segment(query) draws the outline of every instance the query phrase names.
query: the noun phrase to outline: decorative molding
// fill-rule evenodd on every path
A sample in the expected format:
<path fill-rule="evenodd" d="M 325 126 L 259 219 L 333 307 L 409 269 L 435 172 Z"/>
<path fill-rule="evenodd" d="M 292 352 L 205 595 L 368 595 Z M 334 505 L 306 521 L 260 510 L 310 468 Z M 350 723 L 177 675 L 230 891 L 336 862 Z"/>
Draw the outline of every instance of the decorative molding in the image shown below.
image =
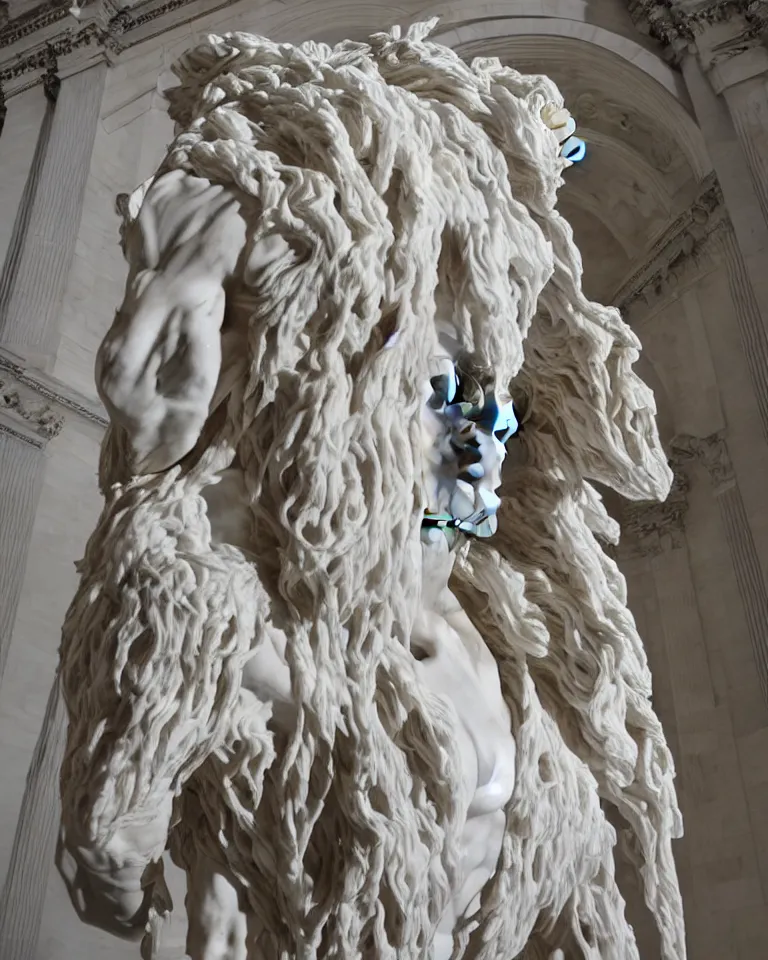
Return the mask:
<path fill-rule="evenodd" d="M 47 441 L 43 440 L 38 437 L 17 430 L 5 423 L 0 418 L 0 434 L 3 434 L 23 443 L 25 443 L 38 449 L 43 449 Z"/>
<path fill-rule="evenodd" d="M 678 549 L 685 544 L 685 515 L 687 511 L 689 482 L 686 475 L 677 463 L 672 461 L 673 481 L 668 497 L 663 502 L 643 501 L 624 504 L 620 521 L 621 537 L 617 553 L 620 560 L 659 555 L 667 549 Z"/>
<path fill-rule="evenodd" d="M 700 265 L 709 247 L 714 234 L 725 227 L 728 222 L 720 188 L 715 176 L 712 174 L 702 182 L 700 192 L 692 204 L 667 228 L 650 249 L 642 266 L 627 279 L 612 298 L 622 311 L 626 311 L 640 300 L 650 307 L 666 297 L 678 285 L 691 265 Z"/>
<path fill-rule="evenodd" d="M 66 19 L 69 14 L 65 4 L 53 0 L 49 0 L 16 18 L 8 19 L 0 28 L 0 49 L 14 44 L 42 30 Z"/>
<path fill-rule="evenodd" d="M 67 413 L 106 429 L 108 421 L 94 404 L 90 404 L 86 398 L 73 395 L 72 391 L 55 381 L 29 374 L 21 363 L 0 352 L 0 431 L 38 447 L 44 447 L 48 441 L 58 436 L 63 428 Z"/>
<path fill-rule="evenodd" d="M 49 0 L 23 16 L 10 21 L 0 28 L 0 83 L 33 75 L 30 82 L 16 85 L 13 91 L 7 90 L 7 96 L 43 81 L 42 74 L 52 56 L 60 60 L 91 47 L 108 59 L 146 38 L 143 33 L 140 39 L 131 42 L 130 33 L 170 14 L 181 13 L 168 28 L 174 27 L 235 4 L 240 0 L 226 0 L 202 10 L 196 0 L 144 0 L 134 4 L 120 4 L 119 0 L 86 0 L 80 7 L 76 3 L 69 7 L 66 0 Z M 184 16 L 184 7 L 196 7 L 188 16 Z"/>
<path fill-rule="evenodd" d="M 761 42 L 768 31 L 768 4 L 763 0 L 683 0 L 629 0 L 629 13 L 639 31 L 653 38 L 663 46 L 666 59 L 678 61 L 684 53 L 696 45 L 697 41 L 709 28 L 726 23 L 734 23 L 738 30 L 713 48 L 714 60 L 728 59 Z"/>
<path fill-rule="evenodd" d="M 43 443 L 57 436 L 62 430 L 64 423 L 64 416 L 56 410 L 54 406 L 39 397 L 35 392 L 0 368 L 0 411 L 4 420 L 11 419 L 12 423 L 8 432 L 20 439 L 27 439 L 30 433 L 35 435 L 34 439 L 42 438 Z"/>
<path fill-rule="evenodd" d="M 734 486 L 736 482 L 734 469 L 723 433 L 716 433 L 704 438 L 687 435 L 678 435 L 671 441 L 671 447 L 676 457 L 682 462 L 699 462 L 705 467 L 709 475 L 716 495 L 720 494 Z"/>

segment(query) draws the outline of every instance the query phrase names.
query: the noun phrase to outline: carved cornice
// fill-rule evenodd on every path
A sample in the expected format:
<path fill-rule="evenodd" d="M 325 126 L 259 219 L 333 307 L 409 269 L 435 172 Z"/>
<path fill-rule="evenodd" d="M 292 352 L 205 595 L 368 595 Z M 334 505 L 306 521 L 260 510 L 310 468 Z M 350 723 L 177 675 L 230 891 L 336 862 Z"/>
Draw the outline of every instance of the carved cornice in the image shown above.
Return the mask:
<path fill-rule="evenodd" d="M 702 183 L 700 192 L 691 206 L 672 223 L 650 249 L 642 266 L 634 272 L 615 294 L 613 300 L 623 311 L 627 311 L 640 300 L 650 307 L 665 299 L 681 281 L 691 265 L 699 265 L 715 233 L 724 228 L 728 223 L 719 185 L 713 173 Z"/>
<path fill-rule="evenodd" d="M 638 30 L 658 41 L 663 46 L 666 58 L 676 62 L 685 51 L 692 47 L 708 28 L 726 23 L 734 23 L 736 28 L 732 35 L 723 41 L 718 52 L 718 59 L 724 59 L 736 55 L 748 47 L 760 42 L 768 30 L 768 3 L 764 0 L 629 0 L 629 12 Z"/>
<path fill-rule="evenodd" d="M 108 422 L 94 404 L 90 404 L 86 399 L 67 394 L 64 387 L 39 375 L 30 374 L 21 363 L 0 352 L 0 431 L 38 447 L 42 447 L 62 431 L 67 414 L 73 414 L 102 428 L 106 428 Z"/>
<path fill-rule="evenodd" d="M 48 0 L 24 16 L 10 21 L 0 28 L 0 85 L 30 75 L 31 83 L 21 84 L 19 90 L 43 81 L 40 71 L 46 70 L 51 55 L 60 60 L 91 47 L 107 57 L 117 54 L 146 38 L 146 32 L 140 29 L 155 21 L 173 14 L 179 14 L 166 27 L 176 26 L 234 4 L 240 0 L 229 0 L 204 8 L 195 0 L 142 0 L 135 4 L 121 4 L 120 0 L 86 0 L 80 5 L 69 0 Z M 184 14 L 184 7 L 194 7 L 188 16 Z M 130 35 L 137 31 L 141 33 L 134 41 Z"/>
<path fill-rule="evenodd" d="M 679 435 L 672 439 L 671 447 L 676 457 L 682 462 L 697 462 L 704 466 L 708 473 L 716 495 L 730 489 L 736 482 L 734 468 L 729 453 L 726 441 L 722 433 L 716 433 L 704 438 L 687 435 Z"/>
<path fill-rule="evenodd" d="M 34 391 L 11 375 L 5 369 L 0 369 L 0 429 L 16 438 L 40 447 L 59 434 L 63 428 L 64 418 L 52 405 L 39 397 Z"/>
<path fill-rule="evenodd" d="M 66 20 L 69 15 L 66 3 L 56 2 L 56 0 L 49 0 L 16 18 L 7 21 L 0 29 L 0 48 L 12 45 L 38 32 L 59 22 Z"/>
<path fill-rule="evenodd" d="M 625 504 L 621 516 L 621 538 L 617 554 L 619 559 L 628 559 L 658 555 L 666 549 L 677 549 L 684 545 L 685 517 L 688 506 L 687 496 L 689 485 L 687 476 L 676 461 L 670 461 L 674 476 L 668 497 L 664 502 L 646 501 Z"/>

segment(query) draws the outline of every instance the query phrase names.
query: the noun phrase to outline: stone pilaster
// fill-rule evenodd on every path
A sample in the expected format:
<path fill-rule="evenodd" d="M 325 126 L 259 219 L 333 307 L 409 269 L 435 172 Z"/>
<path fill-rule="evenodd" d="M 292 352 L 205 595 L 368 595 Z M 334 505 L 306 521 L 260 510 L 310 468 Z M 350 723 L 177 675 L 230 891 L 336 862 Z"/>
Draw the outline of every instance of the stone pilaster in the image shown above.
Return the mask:
<path fill-rule="evenodd" d="M 761 421 L 763 435 L 768 443 L 768 331 L 762 317 L 759 304 L 733 230 L 728 226 L 717 234 L 717 246 L 725 266 L 732 303 Z"/>
<path fill-rule="evenodd" d="M 762 43 L 768 34 L 768 4 L 757 0 L 630 0 L 630 12 L 639 30 L 658 40 L 666 57 L 680 67 L 717 176 L 743 265 L 737 268 L 738 298 L 752 301 L 746 309 L 763 328 L 763 337 L 768 328 L 768 205 L 768 53 Z M 750 356 L 750 333 L 744 344 L 762 413 L 764 401 L 760 398 L 765 371 L 755 377 L 756 366 L 764 361 Z M 733 254 L 728 276 L 733 276 Z"/>
<path fill-rule="evenodd" d="M 705 438 L 680 436 L 673 440 L 672 447 L 680 461 L 699 462 L 709 474 L 714 496 L 718 505 L 745 614 L 756 667 L 764 695 L 768 703 L 768 635 L 765 628 L 768 623 L 768 590 L 745 507 L 724 437 L 719 433 Z"/>
<path fill-rule="evenodd" d="M 7 875 L 0 898 L 0 954 L 4 960 L 31 960 L 35 956 L 47 887 L 47 880 L 54 857 L 57 838 L 60 806 L 58 783 L 58 774 L 64 751 L 66 732 L 66 715 L 57 675 L 51 689 L 42 726 L 28 772 Z"/>
<path fill-rule="evenodd" d="M 17 215 L 17 226 L 0 281 L 0 345 L 42 369 L 50 369 L 58 345 L 60 309 L 65 293 L 79 228 L 83 198 L 103 92 L 106 64 L 98 63 L 60 83 L 50 65 L 45 75 L 44 86 L 49 100 L 55 101 L 44 151 L 37 168 L 33 166 L 30 175 L 33 179 L 25 193 L 25 201 Z"/>
<path fill-rule="evenodd" d="M 0 356 L 0 475 L 4 479 L 0 488 L 0 591 L 0 681 L 4 672 L 25 571 L 27 552 L 45 465 L 44 449 L 48 441 L 59 433 L 63 424 L 63 413 L 21 381 L 14 371 L 20 369 Z"/>
<path fill-rule="evenodd" d="M 703 632 L 700 612 L 692 574 L 685 530 L 685 521 L 688 504 L 689 480 L 680 463 L 674 459 L 671 463 L 675 477 L 667 501 L 630 503 L 624 505 L 621 520 L 622 539 L 618 554 L 619 562 L 643 559 L 647 562 L 658 603 L 658 625 L 663 637 L 655 638 L 663 652 L 665 676 L 660 682 L 669 684 L 671 691 L 670 702 L 685 715 L 712 708 L 713 704 L 713 690 L 706 648 L 702 641 Z"/>
<path fill-rule="evenodd" d="M 732 3 L 732 13 L 727 19 L 717 20 L 701 25 L 695 32 L 695 45 L 698 59 L 715 93 L 725 101 L 751 176 L 751 180 L 764 220 L 768 223 L 768 112 L 768 50 L 762 43 L 768 36 L 768 4 L 751 2 L 742 4 Z"/>
<path fill-rule="evenodd" d="M 5 669 L 25 568 L 28 546 L 47 457 L 46 445 L 61 433 L 67 415 L 73 415 L 105 427 L 107 422 L 100 408 L 54 381 L 38 374 L 32 374 L 15 358 L 0 350 L 0 475 L 3 481 L 0 487 L 0 631 L 0 683 Z"/>
<path fill-rule="evenodd" d="M 38 498 L 48 459 L 48 444 L 58 437 L 65 425 L 65 419 L 87 420 L 103 428 L 107 425 L 101 409 L 49 377 L 28 370 L 15 358 L 0 352 L 0 475 L 3 479 L 0 491 L 0 681 L 8 657 Z M 5 960 L 30 960 L 34 958 L 58 827 L 58 771 L 64 746 L 65 718 L 57 681 L 52 688 L 27 776 L 7 874 L 0 898 L 0 959 Z M 0 696 L 7 689 L 0 686 Z"/>

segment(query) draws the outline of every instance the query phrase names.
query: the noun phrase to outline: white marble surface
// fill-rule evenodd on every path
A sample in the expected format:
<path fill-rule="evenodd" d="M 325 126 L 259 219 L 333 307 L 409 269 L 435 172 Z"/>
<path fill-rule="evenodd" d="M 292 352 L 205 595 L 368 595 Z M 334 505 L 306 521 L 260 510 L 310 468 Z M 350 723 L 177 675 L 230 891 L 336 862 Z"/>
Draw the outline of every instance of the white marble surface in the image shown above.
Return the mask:
<path fill-rule="evenodd" d="M 680 766 L 682 800 L 689 836 L 677 848 L 689 918 L 690 960 L 751 960 L 768 954 L 768 834 L 764 814 L 768 798 L 768 716 L 759 689 L 742 607 L 720 520 L 704 472 L 693 480 L 685 562 L 657 557 L 635 560 L 628 566 L 630 601 L 654 667 L 656 702 Z M 125 270 L 117 245 L 114 193 L 131 189 L 154 167 L 168 133 L 167 120 L 157 115 L 156 78 L 178 54 L 208 29 L 247 28 L 289 39 L 361 31 L 406 19 L 418 4 L 347 3 L 259 4 L 248 2 L 209 15 L 128 50 L 109 71 L 72 273 L 62 315 L 63 334 L 55 371 L 62 381 L 93 395 L 94 353 L 119 299 Z M 52 445 L 7 676 L 0 693 L 0 878 L 4 877 L 26 770 L 42 715 L 58 642 L 58 628 L 74 586 L 73 559 L 79 555 L 96 508 L 94 478 L 98 430 L 72 422 Z M 726 279 L 721 271 L 700 276 L 693 289 L 703 320 L 697 320 L 690 296 L 675 298 L 642 334 L 651 358 L 674 400 L 662 413 L 675 429 L 700 430 L 715 422 L 724 424 L 757 547 L 764 562 L 768 556 L 768 514 L 764 492 L 768 461 Z M 0 145 L 0 256 L 7 242 L 45 104 L 39 86 L 12 99 Z M 52 872 L 36 960 L 129 960 L 136 949 L 83 927 L 76 920 L 56 873 Z M 623 4 L 590 5 L 564 2 L 547 7 L 547 15 L 593 24 L 631 38 Z M 464 1 L 439 5 L 448 29 L 477 17 L 497 20 L 508 15 L 508 4 L 488 3 L 468 9 Z M 584 218 L 586 267 L 597 291 L 603 265 L 596 262 L 608 240 Z M 739 146 L 733 131 L 719 135 L 711 114 L 709 134 L 718 168 L 724 169 Z M 675 607 L 664 631 L 663 605 L 693 588 L 696 606 L 685 630 L 673 629 L 682 613 Z M 754 247 L 751 264 L 766 303 L 765 240 Z M 742 231 L 765 237 L 754 207 L 741 205 Z M 701 144 L 681 125 L 680 137 L 690 158 Z M 585 63 L 603 56 L 603 48 L 585 46 Z M 167 957 L 180 958 L 180 932 Z M 631 79 L 627 60 L 615 68 Z M 634 41 L 649 50 L 651 42 L 634 35 Z M 681 668 L 690 660 L 690 677 Z"/>

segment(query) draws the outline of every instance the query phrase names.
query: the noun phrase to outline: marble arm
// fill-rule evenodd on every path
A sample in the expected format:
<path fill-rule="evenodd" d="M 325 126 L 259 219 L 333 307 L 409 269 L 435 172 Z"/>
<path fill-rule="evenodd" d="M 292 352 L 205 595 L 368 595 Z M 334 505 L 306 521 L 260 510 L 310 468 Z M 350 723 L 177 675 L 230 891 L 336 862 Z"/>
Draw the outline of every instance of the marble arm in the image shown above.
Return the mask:
<path fill-rule="evenodd" d="M 193 448 L 209 415 L 222 367 L 221 328 L 225 312 L 225 284 L 234 272 L 245 243 L 245 228 L 236 198 L 224 188 L 177 170 L 158 177 L 146 190 L 140 209 L 126 224 L 124 246 L 130 267 L 124 300 L 99 351 L 96 370 L 98 389 L 113 422 L 125 431 L 132 450 L 134 472 L 159 472 L 175 464 Z M 141 937 L 149 915 L 154 875 L 167 842 L 173 797 L 170 783 L 153 784 L 150 796 L 113 826 L 109 834 L 95 839 L 85 825 L 86 811 L 72 811 L 66 803 L 56 860 L 80 919 L 123 937 Z"/>
<path fill-rule="evenodd" d="M 64 881 L 74 908 L 82 921 L 124 939 L 137 940 L 144 935 L 153 899 L 155 874 L 166 845 L 171 816 L 172 798 L 169 790 L 164 800 L 149 817 L 137 818 L 117 829 L 105 843 L 97 846 L 86 841 L 64 823 L 60 830 L 56 854 L 56 865 Z"/>
<path fill-rule="evenodd" d="M 246 230 L 236 197 L 223 187 L 177 170 L 160 176 L 148 189 L 138 215 L 125 232 L 125 250 L 131 265 L 124 300 L 97 354 L 96 377 L 99 393 L 113 421 L 125 430 L 134 453 L 133 469 L 138 473 L 161 472 L 180 460 L 195 446 L 210 411 L 222 365 L 221 329 L 226 306 L 225 282 L 232 276 L 244 247 Z"/>

